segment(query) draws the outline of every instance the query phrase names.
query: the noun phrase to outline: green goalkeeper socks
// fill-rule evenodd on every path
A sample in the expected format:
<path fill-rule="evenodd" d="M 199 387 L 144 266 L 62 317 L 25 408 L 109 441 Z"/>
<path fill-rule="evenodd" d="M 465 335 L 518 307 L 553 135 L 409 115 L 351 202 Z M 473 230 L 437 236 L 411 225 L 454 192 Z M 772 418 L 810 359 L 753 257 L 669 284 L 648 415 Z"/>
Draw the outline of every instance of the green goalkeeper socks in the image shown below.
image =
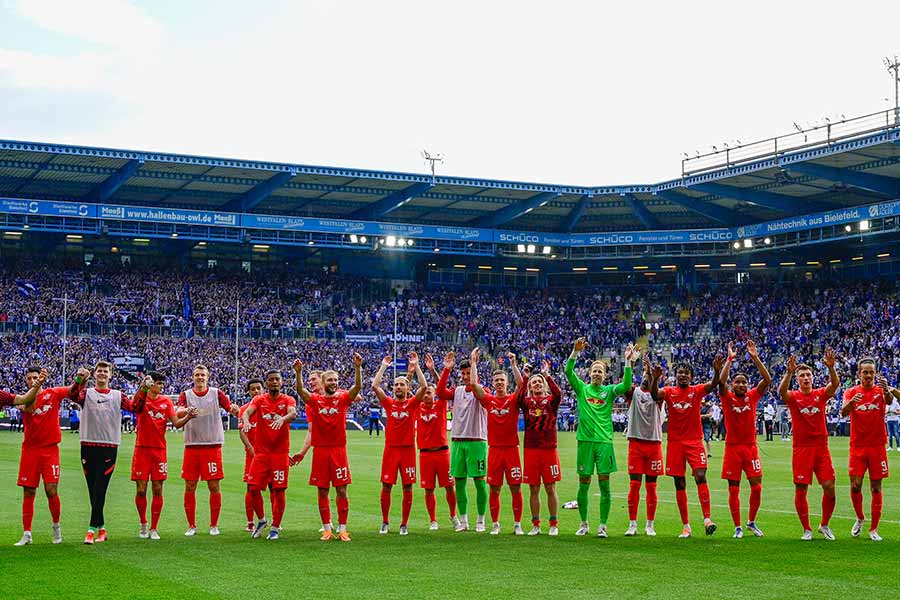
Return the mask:
<path fill-rule="evenodd" d="M 579 513 L 582 522 L 587 522 L 588 518 L 588 512 L 589 494 L 590 482 L 584 483 L 579 482 L 579 485 L 577 493 L 577 500 Z"/>
<path fill-rule="evenodd" d="M 485 515 L 488 502 L 488 491 L 486 481 L 483 478 L 479 479 L 475 479 L 474 481 L 476 489 L 476 503 L 479 517 Z"/>
<path fill-rule="evenodd" d="M 599 480 L 600 496 L 600 524 L 605 524 L 607 523 L 611 507 L 611 493 L 609 479 L 605 480 Z"/>
<path fill-rule="evenodd" d="M 457 510 L 460 515 L 467 515 L 468 500 L 466 484 L 466 478 L 456 478 L 455 483 L 456 492 Z"/>

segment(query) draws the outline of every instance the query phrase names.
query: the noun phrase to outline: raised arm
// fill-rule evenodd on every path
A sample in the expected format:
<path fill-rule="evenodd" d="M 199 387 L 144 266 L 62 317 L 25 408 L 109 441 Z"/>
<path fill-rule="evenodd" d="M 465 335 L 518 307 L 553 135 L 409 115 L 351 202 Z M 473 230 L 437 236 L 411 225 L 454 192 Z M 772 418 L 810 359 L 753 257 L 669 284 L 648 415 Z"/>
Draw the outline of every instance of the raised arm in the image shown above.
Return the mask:
<path fill-rule="evenodd" d="M 720 396 L 727 392 L 727 383 L 729 378 L 731 366 L 737 354 L 735 345 L 733 341 L 729 341 L 727 345 L 727 350 L 728 354 L 723 366 L 718 384 L 718 389 Z"/>
<path fill-rule="evenodd" d="M 834 349 L 830 347 L 826 347 L 825 354 L 823 361 L 828 370 L 829 376 L 829 383 L 825 390 L 826 398 L 834 395 L 840 384 L 839 378 L 835 368 L 836 356 Z"/>
<path fill-rule="evenodd" d="M 141 384 L 132 401 L 132 412 L 139 414 L 143 412 L 146 404 L 147 394 L 151 385 L 153 385 L 153 380 L 149 375 L 144 377 Z"/>
<path fill-rule="evenodd" d="M 796 356 L 792 354 L 788 359 L 785 366 L 785 372 L 779 385 L 778 392 L 779 396 L 786 405 L 789 401 L 789 389 L 791 380 L 797 368 L 797 360 Z"/>
<path fill-rule="evenodd" d="M 70 388 L 67 398 L 69 401 L 80 405 L 84 405 L 84 398 L 87 385 L 90 375 L 90 371 L 83 367 L 82 367 L 77 370 L 74 383 Z"/>
<path fill-rule="evenodd" d="M 416 392 L 415 397 L 418 402 L 421 402 L 424 397 L 428 383 L 421 368 L 418 355 L 415 351 L 408 354 L 408 364 L 410 369 L 415 376 L 419 386 Z"/>
<path fill-rule="evenodd" d="M 436 370 L 434 360 L 432 354 L 425 354 L 425 364 L 428 371 L 432 376 L 436 384 L 440 376 Z"/>
<path fill-rule="evenodd" d="M 542 363 L 541 375 L 548 387 L 552 398 L 551 402 L 558 406 L 562 398 L 561 390 L 558 385 L 550 374 L 550 362 L 545 359 Z"/>
<path fill-rule="evenodd" d="M 24 395 L 16 395 L 13 400 L 13 404 L 20 406 L 27 412 L 32 408 L 37 395 L 37 393 L 46 382 L 49 376 L 48 371 L 42 368 L 35 383 Z"/>
<path fill-rule="evenodd" d="M 473 393 L 477 400 L 484 405 L 484 400 L 486 396 L 486 393 L 478 378 L 478 363 L 480 356 L 480 349 L 475 346 L 470 355 L 470 362 L 471 366 L 470 373 L 470 380 L 469 382 L 473 390 Z"/>
<path fill-rule="evenodd" d="M 518 366 L 517 358 L 516 354 L 512 352 L 508 352 L 506 357 L 510 360 L 510 365 L 514 378 L 515 383 L 517 388 L 522 385 L 524 380 L 523 376 Z"/>
<path fill-rule="evenodd" d="M 716 355 L 713 361 L 713 365 L 714 373 L 712 379 L 704 385 L 704 389 L 705 393 L 711 393 L 717 386 L 721 378 L 721 371 L 724 363 L 724 359 L 722 355 Z"/>
<path fill-rule="evenodd" d="M 637 361 L 640 354 L 640 349 L 638 345 L 629 344 L 626 348 L 624 353 L 625 363 L 622 381 L 613 388 L 613 393 L 617 396 L 623 395 L 631 389 L 633 380 L 633 364 Z"/>
<path fill-rule="evenodd" d="M 372 389 L 375 393 L 379 401 L 383 405 L 388 397 L 381 386 L 381 381 L 384 373 L 390 366 L 392 362 L 392 358 L 386 355 L 381 362 L 372 382 Z"/>
<path fill-rule="evenodd" d="M 436 395 L 441 398 L 448 401 L 452 400 L 454 393 L 453 389 L 447 386 L 450 373 L 455 363 L 455 355 L 452 350 L 445 355 L 444 363 L 444 367 L 436 386 Z"/>
<path fill-rule="evenodd" d="M 764 396 L 768 390 L 772 381 L 772 377 L 764 363 L 759 359 L 758 350 L 754 341 L 752 339 L 747 341 L 747 350 L 754 364 L 761 375 L 761 379 L 756 388 L 760 396 Z"/>
<path fill-rule="evenodd" d="M 584 383 L 575 372 L 575 364 L 578 356 L 587 345 L 586 338 L 580 336 L 574 342 L 572 351 L 567 359 L 564 369 L 564 373 L 571 387 L 578 393 L 584 387 Z"/>
<path fill-rule="evenodd" d="M 362 358 L 359 353 L 354 353 L 352 359 L 354 367 L 354 385 L 348 390 L 349 396 L 349 400 L 351 403 L 356 400 L 362 387 L 362 371 L 361 373 Z"/>
<path fill-rule="evenodd" d="M 659 397 L 658 383 L 663 374 L 663 370 L 660 364 L 656 364 L 652 366 L 650 386 L 651 396 L 658 405 L 664 400 Z"/>
<path fill-rule="evenodd" d="M 308 401 L 311 394 L 305 387 L 303 380 L 302 371 L 304 364 L 299 358 L 294 360 L 292 367 L 295 373 L 296 379 L 296 388 L 300 401 L 305 404 Z"/>

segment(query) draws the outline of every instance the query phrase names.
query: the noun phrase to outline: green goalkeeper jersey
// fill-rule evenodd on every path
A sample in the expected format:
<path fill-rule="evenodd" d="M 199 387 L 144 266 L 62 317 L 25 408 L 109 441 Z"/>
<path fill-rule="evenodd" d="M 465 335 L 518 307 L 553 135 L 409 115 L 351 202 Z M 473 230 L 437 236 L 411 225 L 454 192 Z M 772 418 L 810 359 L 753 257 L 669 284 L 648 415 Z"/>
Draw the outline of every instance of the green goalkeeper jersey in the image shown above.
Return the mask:
<path fill-rule="evenodd" d="M 625 366 L 623 379 L 619 384 L 599 385 L 587 384 L 578 377 L 575 372 L 575 360 L 570 358 L 565 364 L 565 374 L 576 395 L 578 416 L 577 440 L 582 441 L 611 443 L 613 439 L 612 409 L 614 401 L 618 396 L 623 395 L 629 390 L 632 384 L 632 369 L 630 365 Z"/>

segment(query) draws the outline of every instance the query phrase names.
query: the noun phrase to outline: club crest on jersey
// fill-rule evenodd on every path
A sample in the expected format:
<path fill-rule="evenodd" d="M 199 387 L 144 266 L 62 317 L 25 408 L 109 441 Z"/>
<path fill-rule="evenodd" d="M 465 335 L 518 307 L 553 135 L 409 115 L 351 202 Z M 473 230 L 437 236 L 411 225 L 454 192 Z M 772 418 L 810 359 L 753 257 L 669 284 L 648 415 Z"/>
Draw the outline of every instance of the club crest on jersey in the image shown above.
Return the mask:
<path fill-rule="evenodd" d="M 804 415 L 811 415 L 820 413 L 820 409 L 816 405 L 811 407 L 807 407 L 801 408 L 799 412 Z"/>

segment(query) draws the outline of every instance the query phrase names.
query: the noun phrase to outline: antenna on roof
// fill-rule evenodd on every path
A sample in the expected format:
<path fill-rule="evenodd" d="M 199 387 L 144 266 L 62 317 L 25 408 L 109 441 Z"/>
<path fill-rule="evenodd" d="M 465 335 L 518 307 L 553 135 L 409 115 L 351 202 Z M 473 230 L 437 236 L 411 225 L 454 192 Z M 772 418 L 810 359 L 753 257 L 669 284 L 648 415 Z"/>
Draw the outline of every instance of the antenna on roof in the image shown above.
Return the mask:
<path fill-rule="evenodd" d="M 442 154 L 437 154 L 431 155 L 428 151 L 423 149 L 421 155 L 425 159 L 426 163 L 430 163 L 430 167 L 432 178 L 432 184 L 435 185 L 435 177 L 436 163 L 440 162 L 442 163 L 444 159 Z"/>
<path fill-rule="evenodd" d="M 883 60 L 884 65 L 890 74 L 892 72 L 895 88 L 895 96 L 894 119 L 895 124 L 900 124 L 900 57 L 894 55 L 893 59 L 885 57 Z"/>

